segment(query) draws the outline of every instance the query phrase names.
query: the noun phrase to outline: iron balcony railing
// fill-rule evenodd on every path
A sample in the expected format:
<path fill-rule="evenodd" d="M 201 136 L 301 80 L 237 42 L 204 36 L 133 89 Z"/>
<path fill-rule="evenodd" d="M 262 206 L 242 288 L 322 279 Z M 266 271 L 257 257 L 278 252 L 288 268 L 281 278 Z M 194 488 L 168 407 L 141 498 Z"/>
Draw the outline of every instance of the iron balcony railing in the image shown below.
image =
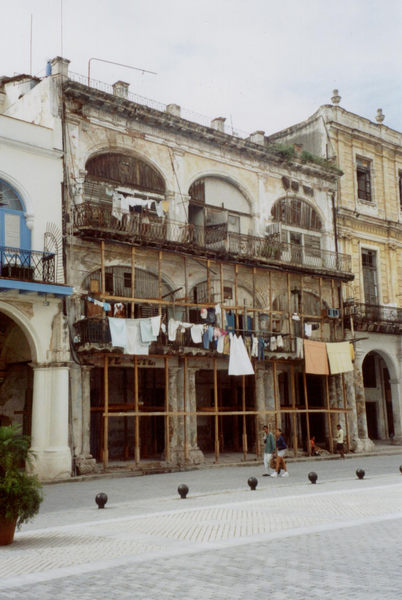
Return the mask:
<path fill-rule="evenodd" d="M 123 215 L 120 219 L 112 215 L 112 206 L 105 203 L 87 201 L 75 207 L 74 224 L 76 229 L 89 235 L 94 235 L 98 233 L 118 239 L 122 238 L 128 241 L 161 246 L 181 246 L 198 251 L 206 251 L 222 256 L 232 256 L 240 259 L 281 264 L 285 263 L 315 270 L 328 270 L 351 274 L 351 257 L 344 254 L 282 242 L 277 235 L 266 237 L 247 235 L 228 231 L 227 223 L 218 224 L 202 227 L 142 213 L 133 212 Z"/>
<path fill-rule="evenodd" d="M 352 303 L 345 303 L 344 308 L 344 312 L 345 318 L 349 319 L 352 317 L 355 325 L 361 322 L 372 324 L 376 323 L 381 324 L 381 323 L 399 326 L 402 325 L 402 309 L 400 308 L 380 305 L 354 302 Z"/>
<path fill-rule="evenodd" d="M 0 246 L 0 277 L 20 280 L 25 281 L 48 282 L 55 282 L 55 254 L 49 252 L 45 252 L 30 250 L 26 250 L 10 247 Z"/>

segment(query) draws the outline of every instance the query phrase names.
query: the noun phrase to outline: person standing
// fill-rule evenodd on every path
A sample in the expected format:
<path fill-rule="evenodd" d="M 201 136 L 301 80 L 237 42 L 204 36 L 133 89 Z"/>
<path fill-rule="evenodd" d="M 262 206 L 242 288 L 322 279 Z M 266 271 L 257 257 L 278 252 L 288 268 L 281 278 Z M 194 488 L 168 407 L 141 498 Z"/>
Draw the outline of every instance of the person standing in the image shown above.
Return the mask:
<path fill-rule="evenodd" d="M 336 453 L 340 453 L 340 458 L 345 458 L 344 451 L 344 433 L 342 428 L 340 424 L 337 425 L 336 444 Z"/>
<path fill-rule="evenodd" d="M 281 469 L 285 470 L 281 477 L 288 477 L 289 475 L 286 464 L 284 460 L 284 457 L 287 449 L 287 445 L 285 441 L 284 437 L 280 428 L 276 428 L 276 443 L 277 453 L 276 468 L 275 472 L 270 475 L 273 477 L 279 476 Z"/>
<path fill-rule="evenodd" d="M 270 469 L 270 462 L 273 455 L 275 451 L 276 445 L 275 439 L 273 433 L 268 431 L 268 427 L 266 424 L 263 428 L 264 432 L 264 467 L 266 471 L 262 476 L 271 476 Z"/>

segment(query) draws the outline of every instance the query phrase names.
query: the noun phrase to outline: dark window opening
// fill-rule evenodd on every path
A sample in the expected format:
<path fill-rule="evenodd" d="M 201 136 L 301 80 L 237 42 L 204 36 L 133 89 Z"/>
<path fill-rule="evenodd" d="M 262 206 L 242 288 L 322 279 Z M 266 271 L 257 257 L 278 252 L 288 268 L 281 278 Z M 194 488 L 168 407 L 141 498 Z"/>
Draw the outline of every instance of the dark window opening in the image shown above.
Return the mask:
<path fill-rule="evenodd" d="M 377 388 L 376 375 L 376 365 L 375 356 L 368 354 L 364 360 L 362 369 L 364 386 L 366 388 Z"/>
<path fill-rule="evenodd" d="M 370 161 L 362 159 L 357 159 L 357 167 L 356 171 L 357 175 L 358 194 L 358 198 L 367 201 L 372 201 L 371 190 L 371 170 Z"/>

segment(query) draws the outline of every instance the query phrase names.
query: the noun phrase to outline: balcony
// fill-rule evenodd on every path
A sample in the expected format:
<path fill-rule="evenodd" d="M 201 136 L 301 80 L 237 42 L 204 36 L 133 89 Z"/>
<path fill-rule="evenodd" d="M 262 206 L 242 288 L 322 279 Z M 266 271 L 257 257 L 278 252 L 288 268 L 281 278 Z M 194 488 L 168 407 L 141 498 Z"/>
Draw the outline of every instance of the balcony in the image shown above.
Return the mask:
<path fill-rule="evenodd" d="M 0 278 L 14 279 L 29 282 L 43 282 L 47 283 L 55 281 L 55 256 L 53 253 L 28 250 L 24 250 L 16 248 L 0 246 Z"/>
<path fill-rule="evenodd" d="M 217 257 L 263 264 L 271 264 L 279 266 L 290 265 L 298 270 L 318 272 L 325 274 L 329 271 L 346 274 L 348 279 L 352 279 L 351 268 L 351 256 L 319 249 L 305 247 L 280 241 L 278 236 L 261 237 L 236 233 L 228 231 L 227 222 L 203 227 L 133 212 L 119 219 L 112 215 L 112 206 L 107 204 L 87 201 L 76 207 L 74 215 L 74 226 L 77 232 L 86 235 L 120 240 L 164 248 L 180 248 L 185 251 Z"/>
<path fill-rule="evenodd" d="M 344 304 L 345 327 L 351 328 L 351 317 L 353 320 L 353 326 L 355 330 L 373 332 L 396 334 L 402 333 L 402 308 L 353 302 L 349 302 Z"/>

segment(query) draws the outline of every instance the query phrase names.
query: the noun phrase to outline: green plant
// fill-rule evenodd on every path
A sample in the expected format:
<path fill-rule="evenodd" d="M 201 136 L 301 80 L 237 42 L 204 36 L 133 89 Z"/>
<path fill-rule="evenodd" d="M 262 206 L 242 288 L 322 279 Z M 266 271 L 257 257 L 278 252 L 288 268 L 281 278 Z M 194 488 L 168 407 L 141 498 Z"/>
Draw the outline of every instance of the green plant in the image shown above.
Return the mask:
<path fill-rule="evenodd" d="M 37 514 L 42 500 L 42 487 L 36 476 L 26 473 L 23 469 L 25 462 L 29 463 L 32 458 L 32 454 L 30 450 L 30 438 L 22 433 L 18 425 L 0 426 L 0 518 L 17 521 L 17 527 Z"/>

